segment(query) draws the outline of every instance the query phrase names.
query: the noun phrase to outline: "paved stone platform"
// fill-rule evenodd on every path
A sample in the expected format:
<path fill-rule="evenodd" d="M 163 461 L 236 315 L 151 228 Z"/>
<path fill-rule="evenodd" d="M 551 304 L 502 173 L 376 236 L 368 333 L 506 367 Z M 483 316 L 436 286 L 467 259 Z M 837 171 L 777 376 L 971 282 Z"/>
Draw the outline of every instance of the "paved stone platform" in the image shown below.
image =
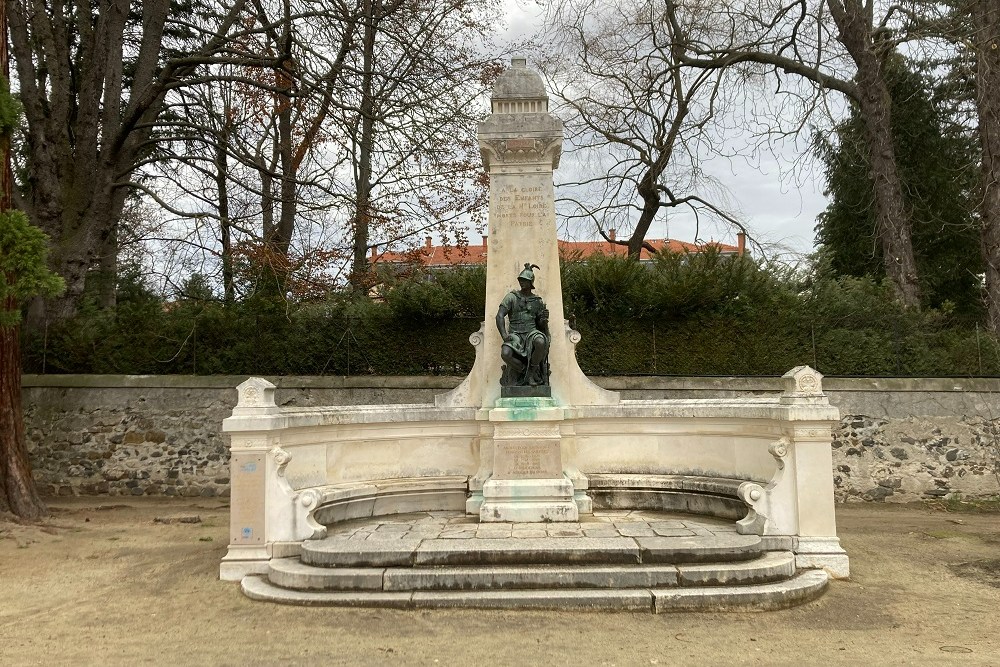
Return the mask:
<path fill-rule="evenodd" d="M 765 540 L 755 535 L 739 535 L 732 521 L 673 513 L 636 510 L 600 510 L 576 523 L 480 524 L 477 517 L 455 512 L 425 512 L 360 519 L 333 525 L 327 538 L 303 542 L 300 557 L 271 560 L 267 577 L 246 577 L 242 584 L 243 591 L 254 599 L 291 604 L 354 606 L 602 609 L 668 611 L 781 608 L 805 602 L 819 595 L 826 586 L 827 574 L 817 571 L 795 572 L 795 556 L 782 545 L 765 548 Z"/>
<path fill-rule="evenodd" d="M 762 541 L 757 535 L 738 535 L 733 523 L 660 512 L 634 511 L 603 511 L 576 523 L 498 523 L 480 524 L 476 518 L 457 513 L 431 512 L 367 519 L 333 527 L 332 534 L 321 540 L 306 541 L 302 544 L 301 559 L 304 564 L 325 567 L 399 567 L 461 565 L 652 564 L 657 563 L 734 562 L 756 558 L 763 552 Z"/>
<path fill-rule="evenodd" d="M 582 517 L 580 522 L 556 523 L 480 523 L 478 517 L 456 512 L 423 512 L 362 519 L 339 523 L 329 528 L 328 538 L 359 540 L 399 539 L 404 540 L 445 539 L 551 539 L 576 538 L 703 537 L 707 538 L 736 535 L 737 530 L 734 522 L 719 519 L 675 513 L 635 510 L 595 510 L 592 516 Z"/>

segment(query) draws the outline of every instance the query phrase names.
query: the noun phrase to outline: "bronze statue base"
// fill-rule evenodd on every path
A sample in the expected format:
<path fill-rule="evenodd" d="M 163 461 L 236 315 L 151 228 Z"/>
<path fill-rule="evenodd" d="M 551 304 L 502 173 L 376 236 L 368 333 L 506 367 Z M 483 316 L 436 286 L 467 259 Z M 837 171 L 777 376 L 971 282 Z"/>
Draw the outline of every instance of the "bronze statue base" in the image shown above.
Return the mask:
<path fill-rule="evenodd" d="M 551 385 L 538 385 L 536 386 L 501 386 L 501 398 L 507 398 L 530 397 L 551 397 Z"/>

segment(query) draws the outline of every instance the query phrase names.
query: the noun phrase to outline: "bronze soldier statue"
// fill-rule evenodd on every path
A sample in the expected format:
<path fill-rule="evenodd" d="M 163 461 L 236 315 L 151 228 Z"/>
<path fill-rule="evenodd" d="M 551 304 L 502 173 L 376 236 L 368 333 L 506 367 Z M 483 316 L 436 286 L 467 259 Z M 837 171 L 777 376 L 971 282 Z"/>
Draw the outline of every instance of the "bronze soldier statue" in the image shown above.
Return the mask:
<path fill-rule="evenodd" d="M 501 301 L 496 318 L 497 327 L 504 342 L 501 348 L 501 356 L 505 364 L 501 381 L 501 387 L 526 386 L 533 387 L 549 385 L 549 372 L 548 355 L 550 340 L 548 329 L 549 313 L 540 297 L 531 293 L 534 287 L 534 268 L 541 268 L 527 262 L 518 277 L 520 291 L 510 291 Z M 506 325 L 505 319 L 509 320 L 509 329 Z"/>

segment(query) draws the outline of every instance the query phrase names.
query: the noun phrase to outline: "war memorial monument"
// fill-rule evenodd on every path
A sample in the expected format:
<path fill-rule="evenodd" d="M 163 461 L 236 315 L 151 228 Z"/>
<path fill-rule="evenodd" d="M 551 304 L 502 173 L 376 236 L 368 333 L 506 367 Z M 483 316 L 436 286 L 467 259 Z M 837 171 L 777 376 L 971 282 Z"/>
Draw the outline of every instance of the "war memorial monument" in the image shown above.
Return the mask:
<path fill-rule="evenodd" d="M 582 337 L 564 320 L 554 208 L 553 171 L 558 168 L 563 138 L 562 122 L 550 114 L 542 79 L 517 57 L 493 90 L 491 115 L 478 128 L 481 151 L 490 182 L 486 309 L 481 328 L 469 338 L 476 351 L 474 367 L 460 385 L 431 404 L 311 407 L 277 407 L 273 384 L 255 377 L 239 385 L 239 403 L 222 427 L 231 437 L 232 498 L 230 544 L 219 573 L 255 599 L 293 604 L 346 606 L 624 609 L 654 611 L 775 609 L 805 602 L 821 594 L 830 579 L 849 576 L 848 559 L 836 536 L 830 433 L 840 415 L 823 394 L 821 374 L 804 365 L 784 375 L 782 393 L 771 396 L 725 399 L 624 400 L 590 381 L 579 368 L 574 349 Z"/>

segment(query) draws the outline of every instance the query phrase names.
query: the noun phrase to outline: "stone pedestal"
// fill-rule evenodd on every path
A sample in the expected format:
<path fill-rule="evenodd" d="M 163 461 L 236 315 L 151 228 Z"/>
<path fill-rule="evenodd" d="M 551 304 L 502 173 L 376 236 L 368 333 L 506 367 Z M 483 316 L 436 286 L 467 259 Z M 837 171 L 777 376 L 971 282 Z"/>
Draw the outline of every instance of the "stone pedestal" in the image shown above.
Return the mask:
<path fill-rule="evenodd" d="M 497 407 L 489 411 L 489 420 L 494 424 L 493 443 L 493 474 L 483 487 L 483 502 L 479 511 L 481 522 L 564 522 L 579 521 L 579 512 L 574 497 L 573 482 L 563 475 L 560 423 L 563 419 L 563 409 L 556 406 L 552 398 L 500 398 Z"/>

